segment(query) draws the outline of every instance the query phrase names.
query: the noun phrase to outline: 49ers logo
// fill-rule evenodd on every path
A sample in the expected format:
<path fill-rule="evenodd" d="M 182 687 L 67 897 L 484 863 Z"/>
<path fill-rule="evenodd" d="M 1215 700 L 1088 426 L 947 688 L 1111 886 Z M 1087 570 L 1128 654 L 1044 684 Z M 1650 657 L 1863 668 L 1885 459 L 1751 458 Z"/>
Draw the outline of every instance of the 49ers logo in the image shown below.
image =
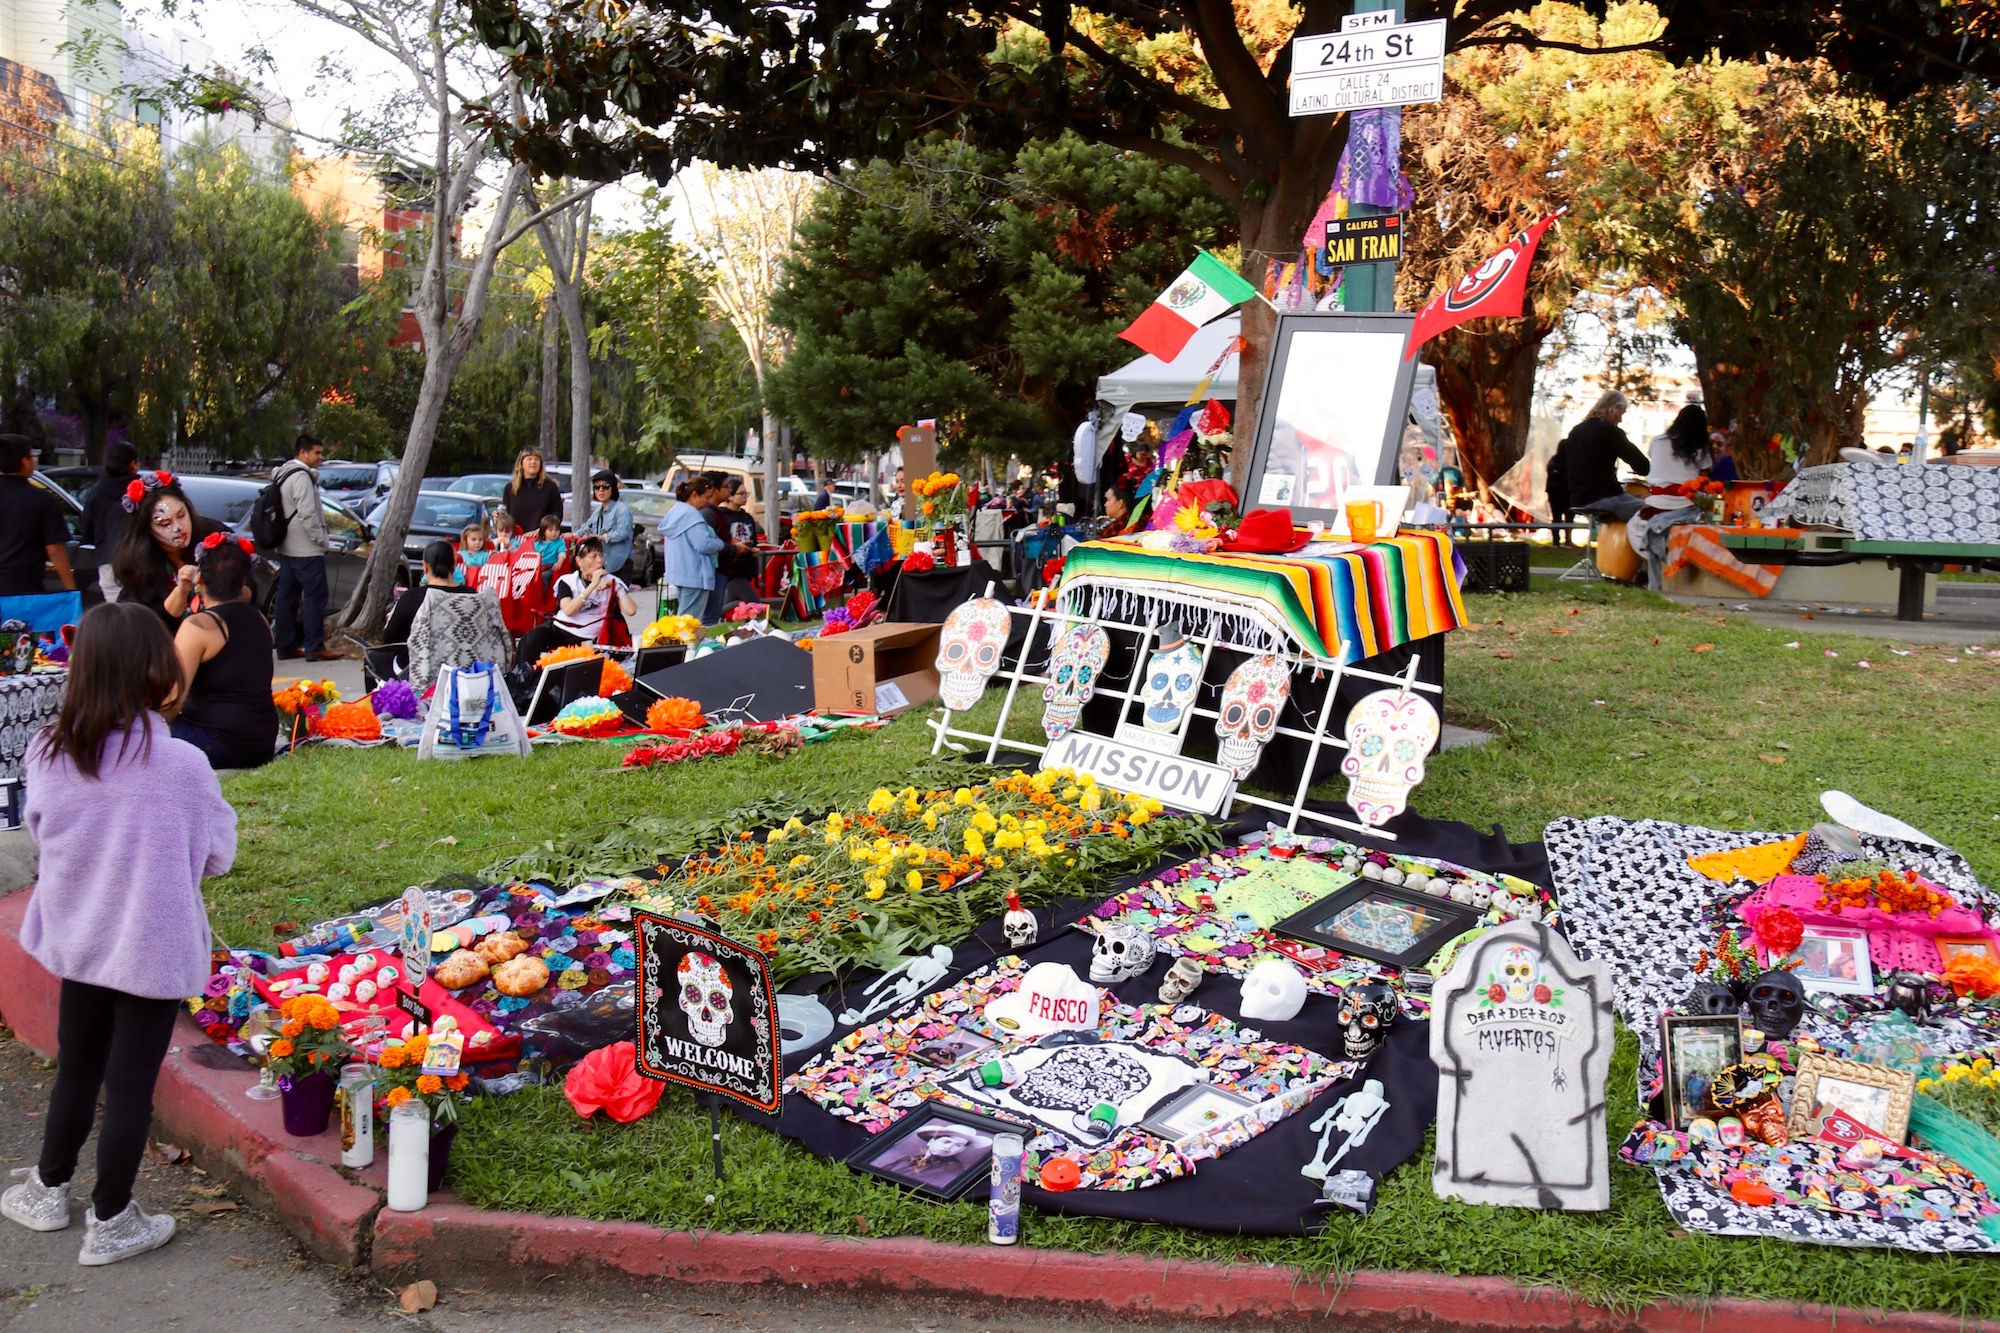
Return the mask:
<path fill-rule="evenodd" d="M 1475 306 L 1489 297 L 1505 280 L 1517 261 L 1526 236 L 1517 236 L 1513 244 L 1488 258 L 1476 269 L 1462 278 L 1447 291 L 1445 298 L 1445 308 L 1453 312 L 1459 312 Z"/>

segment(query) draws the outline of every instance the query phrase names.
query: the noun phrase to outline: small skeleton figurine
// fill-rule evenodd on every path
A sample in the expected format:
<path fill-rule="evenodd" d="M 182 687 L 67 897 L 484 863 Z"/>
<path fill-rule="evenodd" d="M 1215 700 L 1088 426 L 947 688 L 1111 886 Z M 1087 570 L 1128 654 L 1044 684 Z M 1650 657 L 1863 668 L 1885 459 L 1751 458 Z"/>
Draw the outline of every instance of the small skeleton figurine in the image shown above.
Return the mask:
<path fill-rule="evenodd" d="M 1322 1182 L 1350 1149 L 1363 1143 L 1390 1105 L 1382 1096 L 1384 1089 L 1380 1080 L 1370 1079 L 1365 1081 L 1360 1091 L 1342 1098 L 1309 1127 L 1320 1135 L 1315 1157 L 1301 1169 L 1301 1176 Z M 1339 1149 L 1329 1161 L 1327 1155 L 1332 1134 L 1338 1129 L 1347 1136 Z"/>
<path fill-rule="evenodd" d="M 953 961 L 953 951 L 947 946 L 937 945 L 926 955 L 915 956 L 887 972 L 864 990 L 864 995 L 875 996 L 862 1010 L 848 1009 L 840 1013 L 839 1020 L 843 1025 L 860 1025 L 882 1012 L 918 999 L 947 974 Z M 893 978 L 897 979 L 894 986 L 877 996 L 875 992 Z"/>

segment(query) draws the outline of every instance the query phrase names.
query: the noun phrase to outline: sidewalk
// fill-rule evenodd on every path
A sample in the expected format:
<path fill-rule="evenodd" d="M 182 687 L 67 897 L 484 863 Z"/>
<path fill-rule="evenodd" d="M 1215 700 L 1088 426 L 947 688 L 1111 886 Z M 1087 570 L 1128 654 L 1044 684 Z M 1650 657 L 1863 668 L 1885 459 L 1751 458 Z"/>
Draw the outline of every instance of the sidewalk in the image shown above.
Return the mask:
<path fill-rule="evenodd" d="M 1524 1333 L 1822 1333 L 1859 1328 L 1891 1333 L 2000 1333 L 2000 1323 L 1965 1323 L 1953 1317 L 1721 1300 L 1702 1307 L 1654 1305 L 1623 1312 L 1576 1302 L 1559 1288 L 1521 1288 L 1503 1279 L 1367 1271 L 1323 1279 L 1291 1269 L 1016 1247 L 961 1247 L 919 1240 L 860 1240 L 780 1233 L 671 1232 L 639 1224 L 492 1212 L 465 1206 L 441 1193 L 421 1212 L 398 1215 L 383 1208 L 386 1151 L 363 1173 L 339 1169 L 337 1130 L 304 1140 L 283 1134 L 278 1104 L 244 1097 L 257 1079 L 183 1016 L 157 1088 L 156 1133 L 190 1150 L 197 1163 L 278 1220 L 315 1258 L 395 1284 L 421 1279 L 507 1291 L 543 1291 L 551 1283 L 644 1289 L 664 1283 L 742 1292 L 764 1289 L 966 1301 L 1016 1314 L 1207 1323 L 1281 1319 L 1341 1330 L 1520 1330 Z M 55 1041 L 56 983 L 19 948 L 18 933 L 28 894 L 0 897 L 0 1016 L 30 1048 L 50 1053 Z"/>

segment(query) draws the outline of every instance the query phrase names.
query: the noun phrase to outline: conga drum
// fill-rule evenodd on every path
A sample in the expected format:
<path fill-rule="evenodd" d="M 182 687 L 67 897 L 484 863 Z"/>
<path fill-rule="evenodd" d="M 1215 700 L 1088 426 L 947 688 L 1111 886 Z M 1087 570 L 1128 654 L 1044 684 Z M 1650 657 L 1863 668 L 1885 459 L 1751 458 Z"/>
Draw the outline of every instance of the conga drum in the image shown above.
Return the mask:
<path fill-rule="evenodd" d="M 1601 521 L 1598 528 L 1595 563 L 1600 574 L 1609 579 L 1622 582 L 1630 582 L 1642 566 L 1642 560 L 1631 544 L 1626 523 L 1621 520 Z"/>

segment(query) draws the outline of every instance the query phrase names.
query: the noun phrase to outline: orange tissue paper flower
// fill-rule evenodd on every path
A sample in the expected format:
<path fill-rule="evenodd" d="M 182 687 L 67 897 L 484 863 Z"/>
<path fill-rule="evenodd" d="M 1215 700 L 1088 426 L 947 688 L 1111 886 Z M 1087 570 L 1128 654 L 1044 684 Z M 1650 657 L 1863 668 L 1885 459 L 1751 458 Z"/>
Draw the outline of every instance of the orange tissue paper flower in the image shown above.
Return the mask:
<path fill-rule="evenodd" d="M 382 736 L 381 724 L 372 707 L 365 702 L 330 704 L 315 723 L 312 730 L 323 737 L 364 741 L 380 740 Z"/>
<path fill-rule="evenodd" d="M 657 733 L 687 735 L 707 725 L 706 716 L 697 702 L 683 697 L 669 697 L 658 700 L 649 707 L 646 717 L 647 728 Z"/>
<path fill-rule="evenodd" d="M 1987 998 L 2000 993 L 2000 964 L 1988 957 L 1965 953 L 1954 957 L 1944 969 L 1944 978 L 1957 995 Z"/>
<path fill-rule="evenodd" d="M 633 678 L 623 665 L 606 657 L 598 693 L 603 696 L 610 696 L 627 692 L 633 688 Z"/>

